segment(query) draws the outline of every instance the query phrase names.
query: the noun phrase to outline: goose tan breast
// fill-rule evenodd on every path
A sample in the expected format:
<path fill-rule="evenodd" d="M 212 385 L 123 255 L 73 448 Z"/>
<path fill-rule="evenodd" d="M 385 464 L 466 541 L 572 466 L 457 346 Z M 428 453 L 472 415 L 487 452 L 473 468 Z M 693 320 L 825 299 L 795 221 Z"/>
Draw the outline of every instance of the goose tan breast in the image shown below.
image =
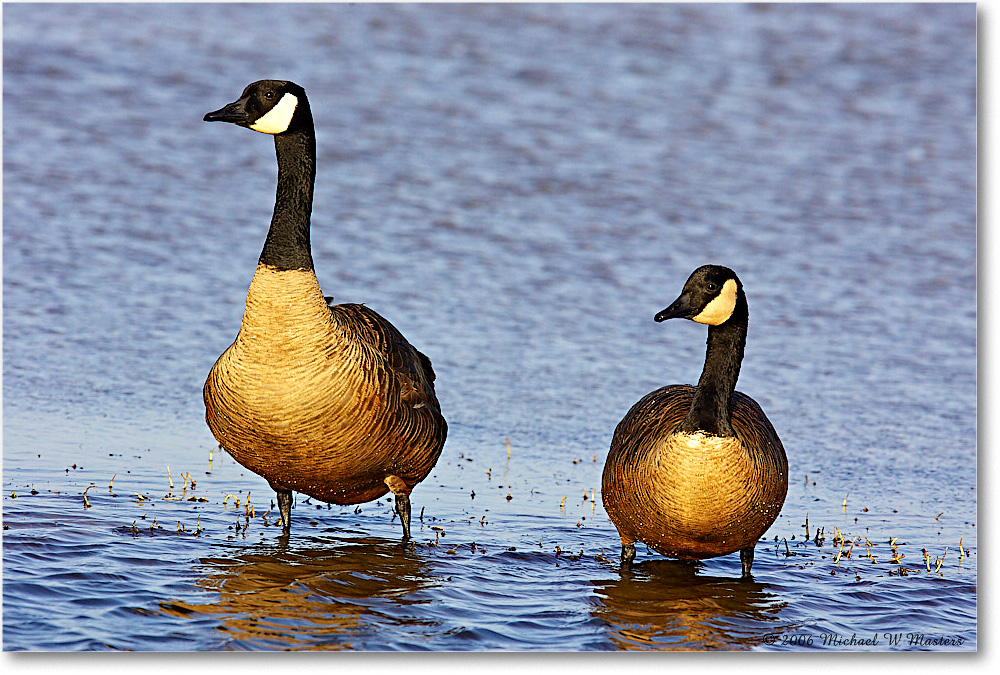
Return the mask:
<path fill-rule="evenodd" d="M 750 493 L 756 486 L 747 484 L 746 477 L 759 474 L 740 441 L 733 437 L 718 437 L 700 433 L 688 434 L 676 433 L 666 437 L 657 451 L 655 467 L 649 473 L 650 495 L 685 529 L 700 533 L 723 529 L 728 520 L 740 520 L 743 515 L 740 507 L 753 497 Z"/>
<path fill-rule="evenodd" d="M 356 423 L 365 417 L 364 408 L 370 407 L 370 396 L 365 396 L 375 383 L 363 381 L 349 365 L 358 358 L 357 349 L 338 335 L 314 273 L 303 270 L 279 271 L 262 264 L 257 270 L 248 292 L 243 322 L 236 340 L 213 367 L 210 380 L 215 406 L 220 416 L 240 420 L 241 434 L 259 438 L 263 434 L 280 443 L 283 429 L 301 445 L 322 444 L 322 436 L 335 432 L 336 420 L 352 414 Z M 237 432 L 223 421 L 221 430 L 228 436 Z"/>
<path fill-rule="evenodd" d="M 638 468 L 639 513 L 658 514 L 645 532 L 636 532 L 637 537 L 659 551 L 679 557 L 698 557 L 728 553 L 751 544 L 773 520 L 772 478 L 738 438 L 722 438 L 700 433 L 688 434 L 676 433 L 661 439 L 646 465 Z"/>

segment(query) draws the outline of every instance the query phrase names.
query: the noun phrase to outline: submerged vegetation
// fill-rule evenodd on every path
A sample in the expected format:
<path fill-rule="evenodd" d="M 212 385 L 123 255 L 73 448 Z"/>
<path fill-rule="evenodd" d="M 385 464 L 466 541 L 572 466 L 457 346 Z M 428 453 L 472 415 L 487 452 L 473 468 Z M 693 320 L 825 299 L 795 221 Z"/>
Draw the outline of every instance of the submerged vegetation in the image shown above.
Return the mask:
<path fill-rule="evenodd" d="M 870 525 L 860 529 L 859 518 L 847 516 L 851 493 L 847 493 L 838 505 L 849 521 L 818 525 L 805 513 L 800 525 L 803 533 L 775 534 L 758 542 L 759 558 L 767 550 L 773 552 L 775 558 L 799 569 L 813 569 L 818 575 L 853 577 L 855 581 L 871 581 L 879 577 L 947 576 L 949 569 L 959 569 L 974 553 L 964 545 L 964 533 L 955 543 L 936 550 L 934 546 L 908 543 L 888 525 L 880 532 L 872 532 Z M 106 497 L 87 496 L 96 483 L 90 482 L 81 494 L 83 508 L 87 510 L 122 506 L 122 499 L 146 511 L 116 531 L 134 536 L 160 534 L 197 537 L 210 534 L 210 526 L 202 525 L 202 513 L 191 514 L 195 519 L 176 518 L 176 527 L 166 528 L 155 518 L 147 519 L 148 511 L 158 500 L 139 492 L 115 492 L 115 480 L 122 481 L 116 472 L 110 478 Z M 226 492 L 216 504 L 221 514 L 227 514 L 226 536 L 245 538 L 252 527 L 281 528 L 273 501 L 259 513 L 249 491 L 245 495 Z M 553 499 L 553 513 L 561 519 L 571 518 L 574 531 L 594 526 L 599 498 L 595 485 L 579 485 L 567 494 L 549 497 L 540 489 L 530 488 L 526 497 L 535 500 Z M 567 530 L 554 529 L 549 543 L 539 537 L 536 550 L 551 551 L 555 560 L 577 562 L 589 559 L 610 570 L 618 570 L 617 557 L 604 549 L 614 550 L 618 542 L 613 528 L 608 525 L 606 546 L 587 547 L 577 544 L 578 554 L 569 554 L 574 545 L 557 539 Z M 165 469 L 165 491 L 159 501 L 193 503 L 195 509 L 212 508 L 212 500 L 197 493 L 197 481 L 189 470 L 178 473 L 183 482 L 177 489 L 169 464 Z M 469 541 L 451 541 L 443 546 L 448 533 L 442 524 L 427 525 L 434 539 L 409 542 L 408 547 L 430 550 L 443 547 L 445 554 L 454 556 L 465 550 L 470 554 L 485 554 L 488 550 L 479 537 L 469 537 Z M 491 527 L 490 508 L 483 502 L 483 511 L 452 522 L 478 525 L 477 529 L 486 530 Z M 504 504 L 513 505 L 517 492 L 512 483 L 498 485 Z M 566 461 L 579 468 L 598 464 L 597 453 L 592 453 L 591 463 L 574 457 Z M 300 498 L 297 506 L 331 510 L 333 504 L 315 504 L 308 498 Z M 383 509 L 392 521 L 396 515 L 387 498 L 371 504 Z M 505 437 L 506 466 L 509 470 L 512 453 L 509 437 Z M 207 476 L 211 476 L 215 453 L 214 446 L 209 452 Z M 487 482 L 494 480 L 489 466 L 484 473 Z M 517 546 L 500 546 L 504 551 L 517 551 Z M 858 514 L 870 514 L 869 508 L 863 505 Z M 459 458 L 467 462 L 475 461 L 463 453 Z M 353 515 L 361 513 L 361 504 L 353 508 Z M 835 510 L 827 509 L 825 518 L 830 519 Z M 937 512 L 933 519 L 939 521 L 944 512 Z M 424 507 L 417 518 L 424 523 Z M 581 510 L 590 511 L 590 523 Z M 659 557 L 647 548 L 646 556 Z M 13 490 L 8 497 L 15 500 L 18 496 Z M 29 494 L 38 495 L 39 491 L 32 488 Z M 780 520 L 771 530 L 782 527 Z"/>
<path fill-rule="evenodd" d="M 814 570 L 817 577 L 830 576 L 870 582 L 878 578 L 927 576 L 946 577 L 951 569 L 960 569 L 974 553 L 964 543 L 964 534 L 952 545 L 939 547 L 909 543 L 887 526 L 879 533 L 859 524 L 859 518 L 847 515 L 851 494 L 847 493 L 837 506 L 848 522 L 814 523 L 807 511 L 800 522 L 802 533 L 774 534 L 758 543 L 759 560 L 767 550 L 786 565 Z M 189 470 L 178 473 L 183 482 L 178 489 L 170 466 L 165 467 L 165 491 L 160 501 L 194 503 L 193 509 L 217 508 L 226 523 L 226 536 L 245 538 L 253 527 L 281 529 L 273 501 L 259 513 L 249 491 L 245 495 L 227 492 L 216 502 L 198 493 L 198 482 Z M 127 491 L 115 492 L 115 482 L 122 480 L 117 472 L 110 477 L 106 498 L 87 494 L 97 485 L 91 481 L 81 493 L 83 509 L 120 508 L 123 500 L 146 511 L 115 531 L 133 536 L 163 534 L 198 537 L 211 534 L 200 513 L 192 513 L 194 521 L 174 513 L 175 527 L 165 527 L 154 517 L 147 517 L 157 500 L 145 493 Z M 555 527 L 550 538 L 538 537 L 536 551 L 552 552 L 554 561 L 577 562 L 591 560 L 610 571 L 618 568 L 617 556 L 607 553 L 618 545 L 613 528 L 607 525 L 607 544 L 589 547 L 558 540 L 568 531 Z M 553 514 L 560 519 L 571 519 L 574 531 L 594 526 L 599 498 L 595 485 L 580 485 L 566 494 L 549 497 L 540 489 L 530 488 L 526 497 L 535 500 L 552 499 Z M 445 522 L 431 516 L 428 531 L 434 538 L 408 543 L 409 549 L 442 550 L 448 556 L 487 554 L 481 537 L 468 537 L 468 541 L 454 540 L 456 533 L 446 531 Z M 474 524 L 481 530 L 491 529 L 490 510 L 484 501 L 482 513 L 470 513 L 454 523 Z M 517 492 L 512 483 L 499 485 L 502 503 L 513 506 Z M 332 504 L 315 504 L 307 498 L 300 498 L 297 506 L 331 510 Z M 597 464 L 597 454 L 592 452 L 592 463 L 575 457 L 568 460 L 574 468 Z M 392 520 L 396 516 L 388 499 L 375 502 Z M 508 470 L 512 454 L 510 438 L 504 438 Z M 211 476 L 215 447 L 209 453 L 207 476 Z M 518 546 L 499 546 L 502 551 L 518 551 Z M 486 481 L 492 481 L 493 468 L 486 468 Z M 830 519 L 835 509 L 826 509 L 824 519 Z M 858 514 L 870 514 L 869 508 L 863 505 Z M 646 549 L 646 559 L 660 557 Z M 937 512 L 933 520 L 939 521 L 944 512 Z M 423 507 L 417 521 L 424 523 Z M 581 510 L 590 511 L 590 522 Z M 352 509 L 359 515 L 362 504 Z M 474 461 L 463 453 L 460 459 Z M 13 491 L 8 497 L 14 499 L 19 496 Z M 782 527 L 780 520 L 771 530 Z M 31 495 L 41 494 L 32 488 Z M 761 568 L 757 576 L 766 574 Z"/>

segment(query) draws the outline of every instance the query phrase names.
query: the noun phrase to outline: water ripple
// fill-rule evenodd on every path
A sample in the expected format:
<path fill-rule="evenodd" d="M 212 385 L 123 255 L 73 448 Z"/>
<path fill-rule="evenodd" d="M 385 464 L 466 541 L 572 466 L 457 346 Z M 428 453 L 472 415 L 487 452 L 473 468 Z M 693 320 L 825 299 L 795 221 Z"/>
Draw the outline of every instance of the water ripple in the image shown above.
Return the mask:
<path fill-rule="evenodd" d="M 4 4 L 3 303 L 3 637 L 5 650 L 820 650 L 826 639 L 879 634 L 881 644 L 837 649 L 977 649 L 977 585 L 976 6 L 972 4 L 720 5 L 131 4 Z M 276 527 L 271 489 L 218 450 L 204 423 L 201 389 L 211 363 L 233 339 L 274 203 L 274 159 L 268 138 L 203 124 L 200 118 L 257 77 L 286 74 L 307 87 L 317 123 L 319 160 L 312 240 L 318 276 L 327 294 L 376 308 L 432 359 L 450 434 L 438 467 L 414 492 L 414 541 L 402 547 L 389 500 L 342 509 L 296 498 L 290 539 Z M 707 261 L 731 265 L 745 282 L 753 320 L 739 387 L 760 402 L 786 445 L 792 479 L 782 514 L 757 548 L 753 581 L 741 581 L 738 554 L 688 566 L 641 549 L 632 575 L 619 574 L 619 537 L 600 504 L 601 471 L 614 427 L 635 400 L 666 383 L 696 381 L 704 354 L 704 326 L 652 322 L 693 268 Z M 887 644 L 886 633 L 963 640 Z"/>

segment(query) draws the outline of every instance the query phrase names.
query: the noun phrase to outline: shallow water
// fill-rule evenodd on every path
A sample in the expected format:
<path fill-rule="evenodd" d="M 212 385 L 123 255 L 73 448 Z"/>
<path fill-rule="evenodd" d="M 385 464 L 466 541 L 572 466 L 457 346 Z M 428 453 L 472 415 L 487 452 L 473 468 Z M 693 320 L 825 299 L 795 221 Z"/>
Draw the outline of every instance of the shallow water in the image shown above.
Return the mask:
<path fill-rule="evenodd" d="M 971 650 L 977 647 L 976 333 L 976 21 L 974 5 L 601 5 L 455 6 L 19 5 L 4 5 L 3 426 L 3 645 L 5 650 L 244 650 L 277 649 L 450 650 Z M 403 547 L 387 498 L 355 508 L 326 506 L 297 496 L 290 539 L 280 537 L 267 484 L 219 451 L 202 419 L 201 386 L 212 363 L 234 337 L 275 196 L 271 139 L 200 120 L 257 78 L 292 78 L 307 87 L 317 124 L 319 163 L 312 241 L 324 292 L 376 308 L 432 359 L 450 436 L 435 471 L 413 492 L 415 541 Z M 751 327 L 739 388 L 760 402 L 785 443 L 792 478 L 783 512 L 757 549 L 753 582 L 740 581 L 737 554 L 687 565 L 640 550 L 634 574 L 624 578 L 615 566 L 619 539 L 601 506 L 600 475 L 613 429 L 634 401 L 663 383 L 696 381 L 704 354 L 704 326 L 651 320 L 677 294 L 690 271 L 707 261 L 730 265 L 741 275 L 750 301 Z"/>

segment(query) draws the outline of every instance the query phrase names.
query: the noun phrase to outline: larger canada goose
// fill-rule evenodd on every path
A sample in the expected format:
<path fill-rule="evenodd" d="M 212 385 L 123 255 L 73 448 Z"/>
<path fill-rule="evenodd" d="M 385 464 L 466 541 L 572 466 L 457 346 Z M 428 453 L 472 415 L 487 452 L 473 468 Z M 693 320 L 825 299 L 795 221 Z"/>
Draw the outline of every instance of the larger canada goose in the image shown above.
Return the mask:
<path fill-rule="evenodd" d="M 748 323 L 748 307 L 741 282 L 731 269 L 708 264 L 693 271 L 676 301 L 655 316 L 657 323 L 672 318 L 686 318 L 709 326 L 706 359 L 698 385 L 669 385 L 647 395 L 634 405 L 617 426 L 603 473 L 602 491 L 605 508 L 618 530 L 622 544 L 621 565 L 627 568 L 635 556 L 635 541 L 641 541 L 663 555 L 683 559 L 709 558 L 740 551 L 743 575 L 750 576 L 755 544 L 777 517 L 787 492 L 787 461 L 782 445 L 770 422 L 754 399 L 734 390 L 744 354 Z"/>
<path fill-rule="evenodd" d="M 207 422 L 218 442 L 241 464 L 265 478 L 276 492 L 285 532 L 289 527 L 293 489 L 325 502 L 347 505 L 374 500 L 391 490 L 406 539 L 410 532 L 410 491 L 429 474 L 439 456 L 448 430 L 432 385 L 435 378 L 429 359 L 411 345 L 390 323 L 374 311 L 360 304 L 329 305 L 318 284 L 311 255 L 310 228 L 316 157 L 314 125 L 305 91 L 293 82 L 265 80 L 248 85 L 238 100 L 204 116 L 205 121 L 228 122 L 274 136 L 278 168 L 276 200 L 269 230 L 248 292 L 242 324 L 235 340 L 212 367 L 204 387 Z"/>

